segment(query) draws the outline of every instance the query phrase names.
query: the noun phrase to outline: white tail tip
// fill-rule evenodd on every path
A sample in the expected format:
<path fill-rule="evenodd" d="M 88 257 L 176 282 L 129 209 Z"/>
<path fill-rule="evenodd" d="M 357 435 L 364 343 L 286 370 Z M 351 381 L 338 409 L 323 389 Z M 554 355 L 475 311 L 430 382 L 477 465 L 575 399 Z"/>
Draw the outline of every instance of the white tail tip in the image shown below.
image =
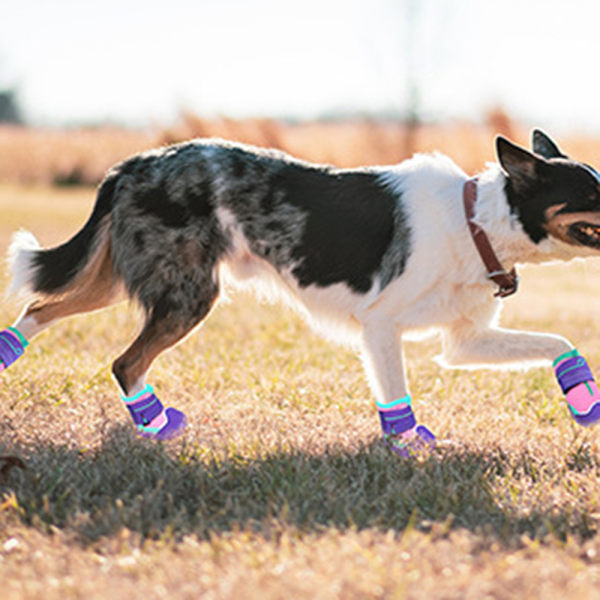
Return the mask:
<path fill-rule="evenodd" d="M 34 271 L 33 259 L 35 252 L 39 250 L 40 246 L 36 238 L 29 232 L 24 230 L 20 230 L 13 235 L 11 244 L 8 251 L 8 262 L 12 280 L 7 292 L 7 296 L 18 294 L 25 295 L 33 293 Z"/>

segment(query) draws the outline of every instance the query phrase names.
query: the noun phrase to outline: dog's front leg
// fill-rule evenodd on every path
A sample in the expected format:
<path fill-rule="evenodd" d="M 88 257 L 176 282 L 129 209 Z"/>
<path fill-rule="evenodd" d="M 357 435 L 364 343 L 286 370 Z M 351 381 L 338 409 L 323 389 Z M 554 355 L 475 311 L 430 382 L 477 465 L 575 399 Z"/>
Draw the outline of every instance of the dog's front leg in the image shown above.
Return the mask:
<path fill-rule="evenodd" d="M 559 356 L 574 349 L 573 345 L 566 339 L 558 335 L 527 332 L 496 328 L 480 328 L 471 322 L 461 321 L 445 330 L 443 334 L 443 354 L 439 361 L 447 367 L 467 368 L 477 366 L 516 368 L 550 363 Z"/>
<path fill-rule="evenodd" d="M 500 366 L 511 367 L 533 366 L 542 363 L 551 363 L 560 386 L 564 393 L 573 418 L 580 424 L 587 426 L 600 421 L 600 393 L 586 360 L 578 352 L 569 341 L 559 335 L 526 332 L 496 328 L 479 329 L 467 322 L 459 322 L 444 332 L 444 352 L 439 362 L 445 366 L 467 368 L 479 365 L 494 367 Z"/>
<path fill-rule="evenodd" d="M 362 348 L 363 362 L 375 397 L 385 442 L 397 454 L 403 457 L 408 457 L 425 452 L 435 445 L 435 436 L 425 427 L 417 424 L 412 408 L 412 403 L 406 382 L 406 376 L 402 352 L 401 336 L 389 322 L 371 321 L 363 325 Z"/>

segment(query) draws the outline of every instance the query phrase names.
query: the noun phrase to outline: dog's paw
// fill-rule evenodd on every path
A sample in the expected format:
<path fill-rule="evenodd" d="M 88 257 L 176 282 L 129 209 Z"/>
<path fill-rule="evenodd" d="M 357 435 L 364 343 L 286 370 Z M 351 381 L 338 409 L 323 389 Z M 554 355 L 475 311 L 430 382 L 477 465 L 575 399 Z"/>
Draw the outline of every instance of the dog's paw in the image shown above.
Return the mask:
<path fill-rule="evenodd" d="M 150 425 L 137 425 L 139 435 L 148 439 L 160 441 L 164 441 L 175 438 L 181 434 L 187 425 L 187 418 L 184 413 L 174 408 L 168 407 L 161 416 L 164 417 L 164 421 L 158 424 L 153 421 Z"/>
<path fill-rule="evenodd" d="M 428 428 L 422 425 L 418 425 L 408 432 L 400 435 L 388 435 L 384 436 L 384 441 L 387 447 L 395 454 L 403 458 L 425 458 L 431 454 L 435 449 L 436 445 L 436 437 Z"/>

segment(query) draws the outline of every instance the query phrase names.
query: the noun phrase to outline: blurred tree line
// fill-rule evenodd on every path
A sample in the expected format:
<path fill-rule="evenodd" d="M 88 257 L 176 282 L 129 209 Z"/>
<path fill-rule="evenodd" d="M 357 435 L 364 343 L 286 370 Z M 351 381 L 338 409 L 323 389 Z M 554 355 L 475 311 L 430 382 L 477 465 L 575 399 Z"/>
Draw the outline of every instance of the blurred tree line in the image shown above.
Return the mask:
<path fill-rule="evenodd" d="M 23 124 L 23 119 L 22 114 L 19 107 L 16 92 L 13 90 L 7 89 L 9 90 L 0 90 L 0 123 Z"/>

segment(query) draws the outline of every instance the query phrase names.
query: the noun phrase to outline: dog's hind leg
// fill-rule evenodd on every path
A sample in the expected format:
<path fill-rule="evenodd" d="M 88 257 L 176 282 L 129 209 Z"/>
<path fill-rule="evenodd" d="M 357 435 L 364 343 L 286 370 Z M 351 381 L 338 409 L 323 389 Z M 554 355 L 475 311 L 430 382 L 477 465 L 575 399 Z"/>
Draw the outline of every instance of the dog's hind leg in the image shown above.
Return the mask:
<path fill-rule="evenodd" d="M 416 454 L 427 453 L 435 444 L 435 437 L 426 427 L 417 424 L 412 408 L 412 401 L 407 387 L 400 332 L 395 331 L 387 322 L 376 321 L 363 324 L 362 344 L 363 348 L 363 360 L 375 397 L 385 442 L 395 453 L 403 457 L 410 457 Z"/>
<path fill-rule="evenodd" d="M 9 366 L 20 356 L 33 338 L 58 320 L 77 314 L 101 309 L 115 302 L 119 298 L 118 285 L 115 281 L 111 269 L 110 253 L 106 247 L 103 252 L 98 253 L 93 262 L 77 281 L 78 285 L 70 287 L 61 294 L 49 295 L 42 295 L 26 306 L 12 326 L 0 332 L 0 371 Z"/>
<path fill-rule="evenodd" d="M 184 305 L 168 291 L 149 309 L 145 326 L 135 341 L 113 364 L 113 373 L 123 392 L 123 399 L 141 436 L 153 439 L 164 440 L 179 434 L 185 426 L 186 419 L 183 413 L 173 408 L 165 408 L 154 394 L 152 387 L 146 384 L 146 376 L 155 358 L 162 352 L 182 339 L 197 325 L 206 318 L 218 297 L 218 285 L 213 281 L 207 283 L 200 298 L 193 298 L 194 302 Z"/>
<path fill-rule="evenodd" d="M 106 306 L 114 297 L 114 284 L 112 268 L 110 234 L 111 216 L 118 175 L 111 172 L 100 186 L 92 213 L 81 230 L 63 244 L 53 248 L 41 248 L 33 236 L 26 232 L 16 233 L 9 249 L 9 261 L 13 277 L 9 292 L 25 291 L 36 300 L 27 307 L 14 325 L 0 332 L 0 370 L 9 366 L 22 354 L 30 339 L 58 319 L 81 312 L 86 312 Z"/>
<path fill-rule="evenodd" d="M 31 339 L 57 321 L 72 315 L 89 312 L 107 307 L 119 299 L 119 285 L 113 276 L 109 250 L 107 247 L 102 254 L 96 257 L 96 261 L 80 279 L 77 285 L 58 295 L 42 296 L 27 306 L 23 311 L 13 326 L 21 332 L 27 339 Z"/>

